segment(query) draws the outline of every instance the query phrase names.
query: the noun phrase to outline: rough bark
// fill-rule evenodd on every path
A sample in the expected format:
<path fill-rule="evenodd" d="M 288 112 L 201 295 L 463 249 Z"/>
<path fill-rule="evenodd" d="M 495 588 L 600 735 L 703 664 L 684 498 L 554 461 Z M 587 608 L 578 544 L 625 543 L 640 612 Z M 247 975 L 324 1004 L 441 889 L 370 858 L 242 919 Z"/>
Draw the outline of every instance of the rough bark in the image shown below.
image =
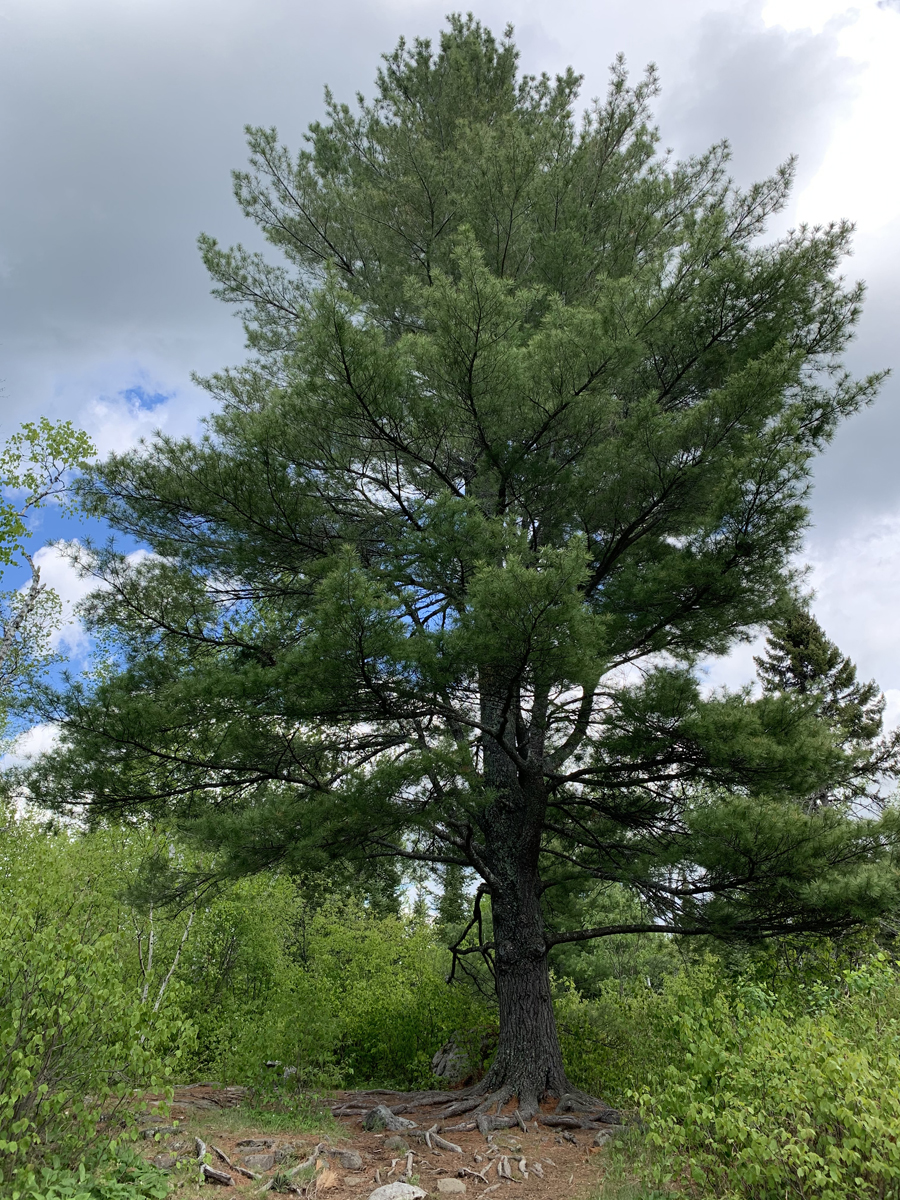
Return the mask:
<path fill-rule="evenodd" d="M 494 934 L 496 987 L 499 1010 L 499 1043 L 493 1063 L 482 1085 L 489 1094 L 505 1092 L 518 1098 L 521 1111 L 530 1115 L 546 1097 L 559 1098 L 572 1090 L 565 1073 L 552 1004 L 547 948 L 545 940 L 536 861 L 532 868 L 528 832 L 522 829 L 518 847 L 509 846 L 509 860 L 498 887 L 491 889 Z"/>
<path fill-rule="evenodd" d="M 484 672 L 481 681 L 481 716 L 484 726 L 497 732 L 482 741 L 484 780 L 495 797 L 481 819 L 486 850 L 493 928 L 495 981 L 499 1010 L 499 1043 L 489 1074 L 474 1091 L 484 1097 L 480 1109 L 517 1098 L 520 1117 L 533 1117 L 542 1101 L 578 1095 L 566 1077 L 552 1004 L 547 945 L 541 906 L 540 849 L 547 800 L 542 761 L 543 741 L 535 713 L 526 734 L 521 714 L 517 681 Z M 602 1107 L 601 1102 L 584 1096 L 585 1107 Z"/>

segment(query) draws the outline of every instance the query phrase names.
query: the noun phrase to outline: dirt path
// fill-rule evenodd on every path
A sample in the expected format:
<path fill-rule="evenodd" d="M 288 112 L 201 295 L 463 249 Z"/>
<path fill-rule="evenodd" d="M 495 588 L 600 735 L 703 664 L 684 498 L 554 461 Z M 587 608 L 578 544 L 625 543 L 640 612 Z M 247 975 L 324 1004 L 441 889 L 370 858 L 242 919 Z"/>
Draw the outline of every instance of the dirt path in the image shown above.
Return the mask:
<path fill-rule="evenodd" d="M 550 1129 L 535 1123 L 485 1136 L 476 1131 L 446 1132 L 441 1136 L 459 1147 L 460 1153 L 437 1146 L 423 1133 L 438 1122 L 435 1113 L 426 1108 L 415 1111 L 416 1130 L 366 1132 L 359 1115 L 336 1119 L 319 1131 L 295 1133 L 289 1128 L 273 1132 L 240 1112 L 246 1090 L 207 1084 L 177 1089 L 169 1115 L 157 1125 L 148 1124 L 143 1145 L 146 1157 L 171 1170 L 177 1198 L 198 1196 L 200 1188 L 196 1138 L 206 1145 L 208 1164 L 233 1180 L 233 1185 L 218 1185 L 231 1194 L 298 1194 L 330 1200 L 366 1200 L 377 1187 L 399 1181 L 408 1182 L 432 1196 L 498 1200 L 508 1192 L 523 1200 L 554 1200 L 596 1192 L 603 1173 L 604 1149 L 595 1145 L 596 1131 Z M 389 1106 L 401 1097 L 385 1092 L 377 1099 Z M 314 1155 L 310 1166 L 288 1177 L 288 1172 Z M 352 1093 L 337 1093 L 336 1102 L 354 1103 Z M 258 1178 L 240 1173 L 240 1166 Z"/>

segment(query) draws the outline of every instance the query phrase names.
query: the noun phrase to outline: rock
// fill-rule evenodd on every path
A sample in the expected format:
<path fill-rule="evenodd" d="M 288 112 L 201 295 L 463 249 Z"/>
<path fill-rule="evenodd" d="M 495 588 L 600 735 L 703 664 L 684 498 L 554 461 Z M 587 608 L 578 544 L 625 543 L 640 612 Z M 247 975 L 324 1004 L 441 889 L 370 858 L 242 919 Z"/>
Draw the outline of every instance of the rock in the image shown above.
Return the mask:
<path fill-rule="evenodd" d="M 245 1166 L 252 1170 L 263 1172 L 270 1170 L 274 1167 L 276 1161 L 274 1153 L 246 1154 L 243 1155 L 243 1162 Z"/>
<path fill-rule="evenodd" d="M 142 1137 L 146 1140 L 154 1140 L 158 1134 L 161 1137 L 175 1134 L 180 1131 L 174 1126 L 153 1126 L 142 1130 Z"/>
<path fill-rule="evenodd" d="M 399 1136 L 395 1135 L 385 1139 L 384 1144 L 384 1148 L 404 1155 L 408 1153 L 410 1148 L 406 1140 Z"/>
<path fill-rule="evenodd" d="M 226 1172 L 212 1167 L 207 1164 L 203 1164 L 201 1170 L 202 1170 L 203 1178 L 211 1182 L 230 1187 L 234 1187 L 234 1180 L 232 1176 Z"/>
<path fill-rule="evenodd" d="M 596 1147 L 601 1147 L 608 1144 L 614 1138 L 624 1132 L 624 1127 L 617 1127 L 598 1131 L 593 1140 L 592 1144 Z"/>
<path fill-rule="evenodd" d="M 176 1156 L 169 1154 L 161 1154 L 154 1157 L 151 1161 L 153 1166 L 161 1170 L 168 1171 L 174 1168 L 177 1163 Z"/>
<path fill-rule="evenodd" d="M 236 1149 L 257 1150 L 270 1150 L 275 1144 L 274 1139 L 246 1139 L 235 1142 Z"/>
<path fill-rule="evenodd" d="M 450 1177 L 438 1178 L 437 1185 L 437 1191 L 442 1194 L 466 1194 L 466 1185 L 461 1179 Z"/>
<path fill-rule="evenodd" d="M 416 1127 L 416 1123 L 396 1115 L 384 1105 L 378 1105 L 367 1113 L 363 1120 L 363 1127 L 369 1131 L 385 1129 L 395 1132 Z"/>
<path fill-rule="evenodd" d="M 400 1182 L 396 1182 L 378 1187 L 370 1195 L 368 1200 L 424 1200 L 426 1193 L 422 1188 Z"/>
<path fill-rule="evenodd" d="M 343 1169 L 353 1171 L 362 1169 L 363 1163 L 362 1159 L 359 1153 L 351 1149 L 336 1149 L 327 1151 L 329 1155 L 334 1158 Z"/>
<path fill-rule="evenodd" d="M 433 1057 L 431 1064 L 433 1074 L 446 1080 L 451 1083 L 459 1083 L 464 1081 L 471 1072 L 469 1056 L 452 1038 L 442 1046 Z"/>

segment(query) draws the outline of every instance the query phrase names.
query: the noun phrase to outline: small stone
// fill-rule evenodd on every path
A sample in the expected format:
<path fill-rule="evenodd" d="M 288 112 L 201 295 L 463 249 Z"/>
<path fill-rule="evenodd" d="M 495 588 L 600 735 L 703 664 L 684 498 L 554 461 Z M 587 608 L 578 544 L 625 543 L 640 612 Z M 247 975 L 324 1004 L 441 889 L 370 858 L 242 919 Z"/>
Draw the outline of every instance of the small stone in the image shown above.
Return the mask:
<path fill-rule="evenodd" d="M 601 1147 L 608 1144 L 612 1140 L 624 1132 L 624 1128 L 620 1126 L 599 1131 L 595 1136 L 592 1144 L 596 1147 Z"/>
<path fill-rule="evenodd" d="M 466 1184 L 460 1179 L 449 1177 L 443 1177 L 438 1179 L 437 1184 L 437 1191 L 442 1194 L 466 1194 Z"/>
<path fill-rule="evenodd" d="M 177 1134 L 178 1130 L 175 1126 L 154 1126 L 142 1130 L 142 1137 L 146 1140 L 154 1140 L 158 1134 L 160 1137 Z"/>
<path fill-rule="evenodd" d="M 353 1171 L 362 1169 L 363 1163 L 361 1156 L 354 1149 L 341 1149 L 329 1150 L 330 1156 L 336 1159 L 338 1163 L 343 1169 Z"/>
<path fill-rule="evenodd" d="M 393 1135 L 385 1139 L 384 1146 L 385 1150 L 395 1151 L 399 1154 L 408 1154 L 410 1147 L 406 1140 L 398 1135 Z"/>
<path fill-rule="evenodd" d="M 424 1200 L 426 1193 L 422 1188 L 400 1182 L 394 1182 L 375 1189 L 369 1196 L 369 1200 Z"/>
<path fill-rule="evenodd" d="M 220 1170 L 204 1163 L 201 1168 L 203 1179 L 223 1186 L 230 1187 L 234 1187 L 234 1179 L 228 1172 Z"/>
<path fill-rule="evenodd" d="M 177 1161 L 175 1156 L 170 1154 L 161 1154 L 154 1157 L 151 1161 L 153 1166 L 161 1170 L 168 1171 L 172 1169 L 176 1166 Z"/>
<path fill-rule="evenodd" d="M 261 1171 L 267 1171 L 273 1168 L 275 1164 L 275 1157 L 274 1153 L 263 1153 L 261 1154 L 244 1154 L 243 1159 L 244 1165 L 252 1170 Z"/>

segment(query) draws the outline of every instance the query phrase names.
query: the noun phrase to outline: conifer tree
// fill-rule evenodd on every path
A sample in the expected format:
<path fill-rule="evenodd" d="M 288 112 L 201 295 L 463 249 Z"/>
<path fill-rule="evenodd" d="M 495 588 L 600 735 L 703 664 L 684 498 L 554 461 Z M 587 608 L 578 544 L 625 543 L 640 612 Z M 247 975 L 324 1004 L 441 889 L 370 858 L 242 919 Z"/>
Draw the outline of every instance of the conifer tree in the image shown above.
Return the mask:
<path fill-rule="evenodd" d="M 860 683 L 854 663 L 830 640 L 808 608 L 793 600 L 771 625 L 764 655 L 754 658 L 765 694 L 801 697 L 829 728 L 837 744 L 845 751 L 842 777 L 831 780 L 831 786 L 806 798 L 810 806 L 881 798 L 884 780 L 895 777 L 900 749 L 900 730 L 882 737 L 885 700 L 875 680 Z"/>
<path fill-rule="evenodd" d="M 841 421 L 873 398 L 879 379 L 852 380 L 841 363 L 863 296 L 836 274 L 851 232 L 843 222 L 764 241 L 766 223 L 788 197 L 790 166 L 744 192 L 729 182 L 725 145 L 681 163 L 659 155 L 648 107 L 658 87 L 652 72 L 635 86 L 617 61 L 607 96 L 577 115 L 578 76 L 521 76 L 510 36 L 498 41 L 474 20 L 453 17 L 438 43 L 402 43 L 383 60 L 373 101 L 351 108 L 333 99 L 296 156 L 268 129 L 250 129 L 251 170 L 235 176 L 236 198 L 282 259 L 201 240 L 219 294 L 241 310 L 253 358 L 207 381 L 218 406 L 199 441 L 160 436 L 136 452 L 112 456 L 88 476 L 81 493 L 92 511 L 154 552 L 138 561 L 108 546 L 85 551 L 81 562 L 105 584 L 84 607 L 89 626 L 116 649 L 100 672 L 47 703 L 62 742 L 30 777 L 41 802 L 88 805 L 95 818 L 164 813 L 217 855 L 221 875 L 390 860 L 474 873 L 476 909 L 490 915 L 456 951 L 486 956 L 495 975 L 500 1034 L 489 1075 L 450 1106 L 495 1124 L 494 1106 L 516 1096 L 523 1117 L 549 1097 L 592 1111 L 599 1101 L 576 1093 L 566 1076 L 553 1016 L 547 954 L 553 946 L 631 932 L 744 939 L 840 929 L 873 919 L 896 901 L 892 813 L 866 820 L 833 805 L 808 813 L 797 801 L 844 778 L 849 752 L 832 725 L 790 691 L 703 696 L 696 667 L 775 618 L 791 589 L 811 460 Z M 548 895 L 574 882 L 619 885 L 639 902 L 640 919 L 562 928 L 548 920 Z"/>

